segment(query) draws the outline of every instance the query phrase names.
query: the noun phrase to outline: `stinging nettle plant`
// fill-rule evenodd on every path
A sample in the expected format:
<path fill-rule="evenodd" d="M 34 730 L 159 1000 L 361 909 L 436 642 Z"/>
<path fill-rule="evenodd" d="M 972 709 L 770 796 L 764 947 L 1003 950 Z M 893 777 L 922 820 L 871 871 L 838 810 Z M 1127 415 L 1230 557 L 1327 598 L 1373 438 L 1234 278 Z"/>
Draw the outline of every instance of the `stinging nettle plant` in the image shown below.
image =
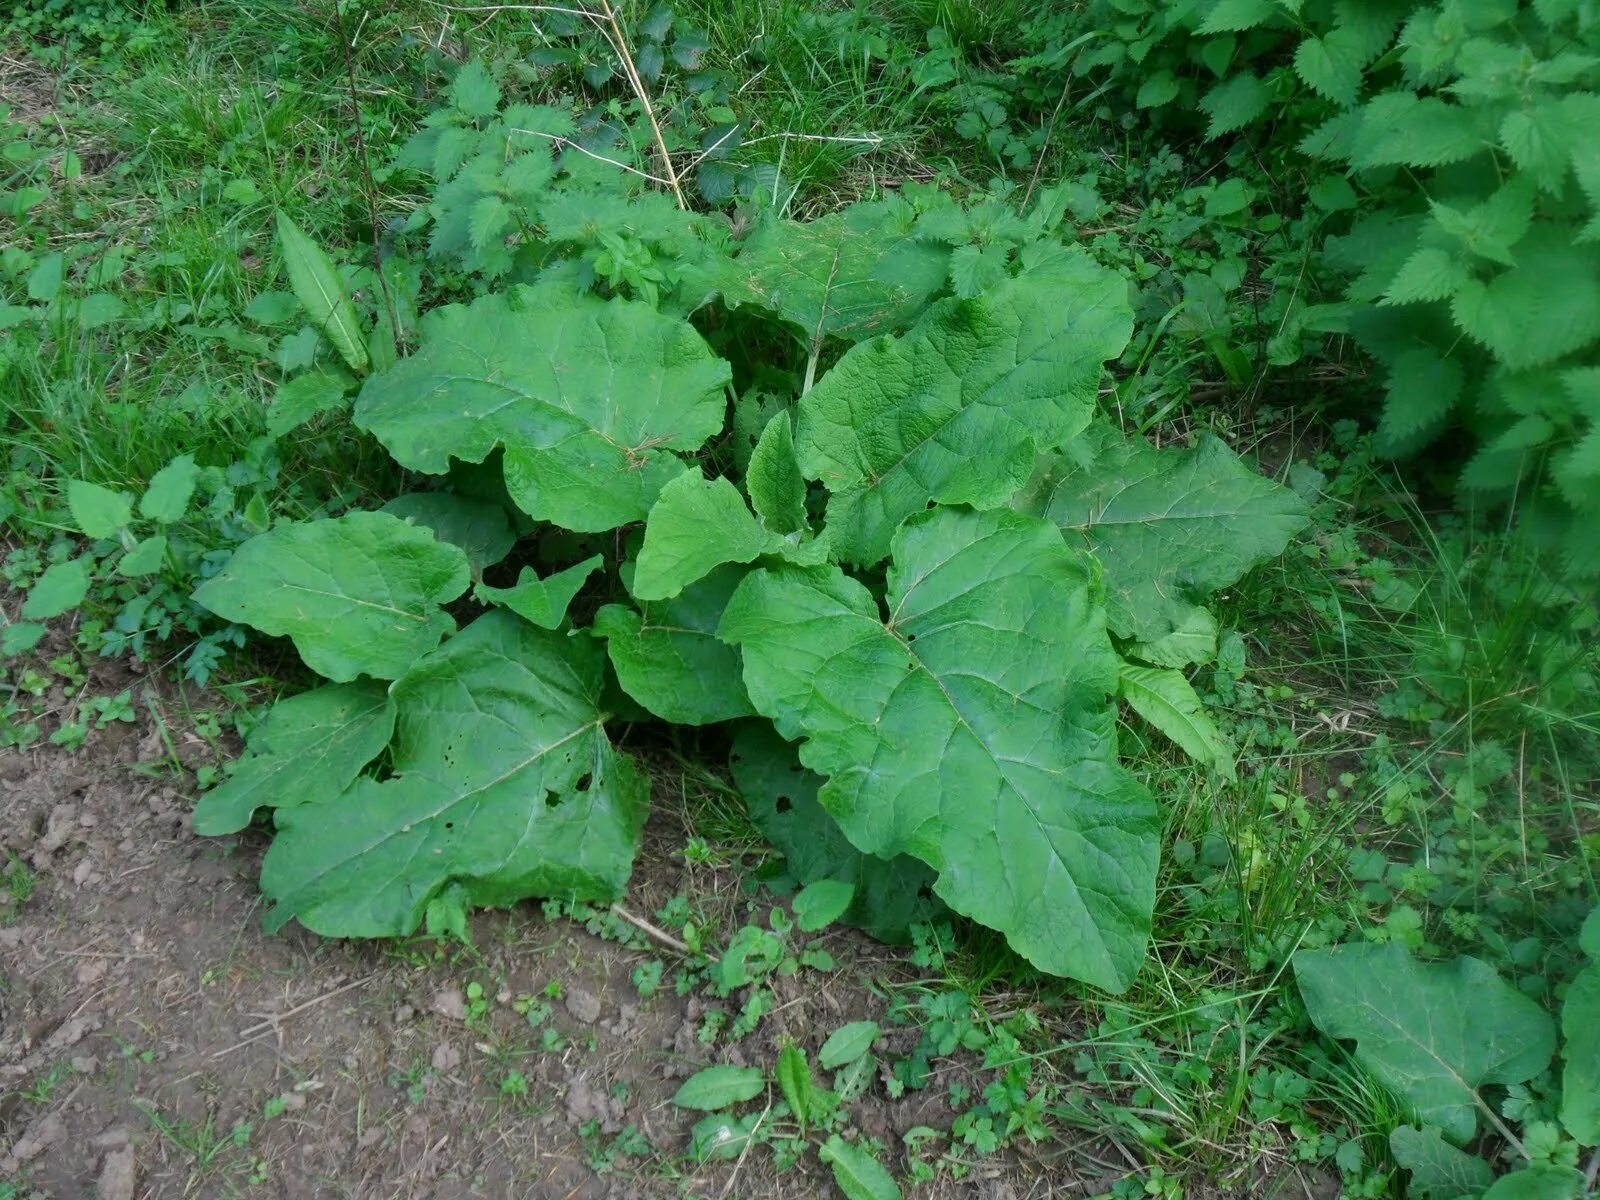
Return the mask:
<path fill-rule="evenodd" d="M 197 831 L 230 834 L 270 807 L 275 835 L 260 877 L 272 929 L 293 919 L 326 936 L 377 936 L 453 926 L 465 909 L 540 895 L 607 903 L 624 893 L 649 803 L 649 773 L 615 741 L 623 722 L 732 723 L 732 771 L 755 819 L 805 883 L 834 878 L 853 889 L 845 919 L 889 939 L 945 907 L 995 929 L 1039 969 L 1112 990 L 1126 989 L 1143 960 L 1154 896 L 1160 822 L 1154 799 L 1118 759 L 1117 696 L 1214 770 L 1231 771 L 1230 755 L 1180 669 L 1214 654 L 1216 629 L 1204 599 L 1283 547 L 1307 519 L 1301 502 L 1210 438 L 1187 450 L 1130 441 L 1094 415 L 1104 363 L 1121 353 L 1132 328 L 1125 283 L 1038 229 L 997 252 L 985 283 L 941 298 L 956 250 L 893 198 L 810 223 L 763 219 L 743 241 L 704 238 L 694 256 L 696 299 L 681 286 L 632 288 L 582 268 L 585 246 L 531 228 L 504 236 L 524 281 L 424 315 L 415 352 L 363 380 L 351 417 L 406 468 L 439 482 L 377 511 L 278 526 L 248 542 L 194 597 L 217 615 L 290 640 L 327 685 L 281 701 L 254 733 L 235 773 L 196 808 Z M 442 189 L 431 219 L 454 221 Z"/>

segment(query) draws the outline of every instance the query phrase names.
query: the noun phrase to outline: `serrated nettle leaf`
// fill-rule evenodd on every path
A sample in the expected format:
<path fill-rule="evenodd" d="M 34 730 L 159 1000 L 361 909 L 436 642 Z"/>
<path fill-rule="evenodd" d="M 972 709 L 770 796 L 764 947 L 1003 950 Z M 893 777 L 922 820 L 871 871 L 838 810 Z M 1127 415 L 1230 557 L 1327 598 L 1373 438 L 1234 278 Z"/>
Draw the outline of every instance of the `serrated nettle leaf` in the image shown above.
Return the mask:
<path fill-rule="evenodd" d="M 268 434 L 275 438 L 282 437 L 319 414 L 337 409 L 346 409 L 355 386 L 355 378 L 341 370 L 312 370 L 295 376 L 278 387 L 266 417 Z"/>
<path fill-rule="evenodd" d="M 834 1031 L 825 1041 L 819 1052 L 819 1065 L 825 1069 L 836 1069 L 867 1054 L 880 1034 L 880 1028 L 877 1022 L 864 1020 L 847 1024 Z"/>
<path fill-rule="evenodd" d="M 807 528 L 806 483 L 800 469 L 794 446 L 792 420 L 785 409 L 774 414 L 763 429 L 750 457 L 746 479 L 746 486 L 755 512 L 767 530 L 780 534 L 798 533 Z"/>
<path fill-rule="evenodd" d="M 591 574 L 603 566 L 603 556 L 595 555 L 585 561 L 542 578 L 530 567 L 522 568 L 514 585 L 506 589 L 479 584 L 474 590 L 474 596 L 484 603 L 502 605 L 538 627 L 556 629 L 565 618 L 568 607 Z"/>
<path fill-rule="evenodd" d="M 743 567 L 726 566 L 715 569 L 667 601 L 641 602 L 637 612 L 624 605 L 604 605 L 594 617 L 594 633 L 606 639 L 608 654 L 622 689 L 655 716 L 682 724 L 700 725 L 754 714 L 745 690 L 739 651 L 718 639 L 716 631 L 730 596 L 745 576 Z"/>
<path fill-rule="evenodd" d="M 813 352 L 830 336 L 855 341 L 900 328 L 912 321 L 944 282 L 947 252 L 911 239 L 903 227 L 903 202 L 864 202 L 805 223 L 768 218 L 743 243 L 722 287 L 725 302 L 734 307 L 749 303 L 770 310 L 797 329 Z"/>
<path fill-rule="evenodd" d="M 1227 779 L 1235 778 L 1233 747 L 1215 726 L 1188 680 L 1178 670 L 1150 668 L 1124 662 L 1121 667 L 1119 694 L 1133 710 L 1197 761 L 1210 767 Z"/>
<path fill-rule="evenodd" d="M 1206 436 L 1191 450 L 1157 449 L 1139 440 L 1126 440 L 1105 425 L 1094 425 L 1040 470 L 1026 492 L 1014 501 L 1019 510 L 1041 514 L 1095 554 L 1103 568 L 1112 629 L 1119 635 L 1148 642 L 1164 637 L 1193 620 L 1194 610 L 1213 592 L 1234 583 L 1252 567 L 1278 555 L 1309 519 L 1306 503 L 1292 491 L 1254 472 L 1219 440 Z"/>
<path fill-rule="evenodd" d="M 1122 352 L 1132 324 L 1125 283 L 1079 254 L 1043 272 L 1010 280 L 981 298 L 940 302 L 900 339 L 882 338 L 853 347 L 800 402 L 796 441 L 801 470 L 830 489 L 827 520 L 836 557 L 850 563 L 873 564 L 886 555 L 893 532 L 903 519 L 935 502 L 989 508 L 1002 504 L 1026 481 L 1038 452 L 1058 446 L 1088 424 L 1104 361 Z"/>
<path fill-rule="evenodd" d="M 1532 230 L 1516 249 L 1516 265 L 1486 281 L 1470 280 L 1456 291 L 1451 311 L 1459 326 L 1508 366 L 1521 370 L 1552 363 L 1600 338 L 1600 248 L 1575 245 L 1573 227 L 1547 223 Z"/>
<path fill-rule="evenodd" d="M 44 625 L 23 621 L 15 621 L 0 628 L 0 657 L 9 657 L 24 654 L 33 650 L 43 638 L 47 630 Z"/>
<path fill-rule="evenodd" d="M 751 1099 L 760 1094 L 766 1085 L 764 1073 L 758 1068 L 719 1064 L 702 1069 L 684 1082 L 673 1096 L 672 1102 L 679 1107 L 707 1111 L 719 1110 Z"/>
<path fill-rule="evenodd" d="M 1266 83 L 1252 71 L 1244 70 L 1235 73 L 1210 89 L 1199 101 L 1199 108 L 1210 116 L 1206 134 L 1207 138 L 1215 138 L 1242 128 L 1254 122 L 1265 113 L 1271 98 L 1271 92 Z"/>
<path fill-rule="evenodd" d="M 1354 1057 L 1420 1117 L 1460 1144 L 1476 1133 L 1480 1087 L 1523 1083 L 1545 1069 L 1555 1049 L 1555 1026 L 1543 1009 L 1478 960 L 1464 955 L 1450 963 L 1418 963 L 1399 945 L 1345 945 L 1330 950 L 1298 951 L 1293 958 L 1295 976 L 1312 1022 L 1327 1036 L 1355 1042 Z"/>
<path fill-rule="evenodd" d="M 92 577 L 94 562 L 87 554 L 76 559 L 54 564 L 47 568 L 29 589 L 20 614 L 24 621 L 42 621 L 62 615 L 79 605 L 86 597 Z"/>
<path fill-rule="evenodd" d="M 1387 305 L 1434 301 L 1449 299 L 1471 279 L 1471 274 L 1459 254 L 1440 247 L 1424 246 L 1407 260 L 1382 297 L 1381 303 Z"/>
<path fill-rule="evenodd" d="M 146 576 L 158 572 L 165 563 L 168 541 L 164 535 L 156 534 L 145 538 L 132 545 L 117 563 L 117 572 L 126 577 L 134 578 Z"/>
<path fill-rule="evenodd" d="M 200 473 L 192 455 L 184 454 L 175 458 L 153 475 L 139 503 L 140 516 L 163 525 L 175 523 L 183 518 L 192 498 Z"/>
<path fill-rule="evenodd" d="M 793 897 L 792 906 L 798 927 L 804 932 L 813 932 L 840 919 L 850 907 L 855 897 L 855 889 L 852 883 L 836 879 L 823 879 L 805 886 Z"/>
<path fill-rule="evenodd" d="M 820 1149 L 820 1158 L 832 1166 L 835 1182 L 848 1200 L 901 1200 L 902 1192 L 887 1171 L 869 1151 L 832 1133 Z"/>
<path fill-rule="evenodd" d="M 1389 1145 L 1396 1162 L 1410 1173 L 1407 1195 L 1418 1200 L 1459 1200 L 1463 1196 L 1478 1196 L 1493 1182 L 1493 1171 L 1487 1162 L 1445 1142 L 1436 1128 L 1401 1125 L 1390 1133 Z"/>
<path fill-rule="evenodd" d="M 85 536 L 96 539 L 112 538 L 132 520 L 132 509 L 127 499 L 122 495 L 100 485 L 80 480 L 73 479 L 67 481 L 67 502 L 75 525 Z"/>
<path fill-rule="evenodd" d="M 895 535 L 884 622 L 872 593 L 834 568 L 753 571 L 730 601 L 718 634 L 742 648 L 751 701 L 787 736 L 805 739 L 799 755 L 808 767 L 829 778 L 818 797 L 858 849 L 884 857 L 909 852 L 940 871 L 936 892 L 954 909 L 1005 934 L 1012 947 L 1042 969 L 1117 991 L 1126 987 L 1142 960 L 1153 901 L 1158 822 L 1150 796 L 1118 765 L 1109 696 L 1116 688 L 1117 662 L 1092 592 L 1093 566 L 1045 522 L 1003 510 L 983 513 L 941 508 L 908 520 Z"/>
<path fill-rule="evenodd" d="M 1432 167 L 1463 161 L 1485 151 L 1490 143 L 1475 111 L 1431 96 L 1420 97 L 1410 90 L 1379 94 L 1354 111 L 1360 115 L 1351 150 L 1352 164 L 1363 169 L 1391 166 Z"/>
<path fill-rule="evenodd" d="M 200 797 L 193 816 L 194 832 L 212 836 L 233 833 L 247 826 L 258 809 L 334 801 L 390 742 L 396 718 L 386 685 L 371 681 L 327 686 L 279 701 L 247 739 L 247 751 L 228 780 Z"/>
<path fill-rule="evenodd" d="M 489 612 L 407 672 L 390 690 L 396 715 L 390 779 L 361 778 L 336 799 L 279 810 L 277 836 L 263 863 L 262 888 L 274 905 L 266 924 L 274 930 L 290 919 L 328 936 L 401 936 L 417 929 L 431 900 L 449 885 L 459 886 L 472 906 L 500 906 L 536 895 L 607 903 L 621 894 L 630 873 L 648 803 L 649 782 L 628 757 L 613 750 L 602 729 L 603 654 L 592 641 L 536 628 L 508 612 Z"/>
<path fill-rule="evenodd" d="M 435 309 L 424 318 L 418 352 L 365 383 L 356 403 L 354 423 L 377 436 L 404 467 L 443 474 L 452 458 L 479 463 L 501 444 L 506 485 L 516 503 L 531 516 L 579 531 L 600 531 L 644 519 L 663 486 L 684 470 L 675 452 L 694 451 L 722 427 L 729 366 L 713 354 L 693 327 L 641 303 L 574 294 L 552 285 Z"/>
<path fill-rule="evenodd" d="M 1399 456 L 1413 451 L 1433 438 L 1443 428 L 1461 396 L 1465 385 L 1465 371 L 1459 359 L 1447 357 L 1430 347 L 1419 347 L 1403 352 L 1389 363 L 1388 386 L 1376 436 L 1377 445 L 1384 454 Z"/>
<path fill-rule="evenodd" d="M 383 512 L 356 512 L 337 519 L 284 524 L 241 545 L 219 573 L 196 589 L 193 600 L 219 616 L 276 636 L 290 636 L 308 666 L 337 683 L 365 674 L 382 679 L 395 679 L 456 626 L 441 606 L 465 592 L 470 582 L 469 563 L 460 548 L 437 541 L 432 533 Z"/>
<path fill-rule="evenodd" d="M 328 340 L 353 372 L 360 374 L 367 369 L 368 357 L 350 296 L 327 254 L 281 210 L 277 214 L 278 237 L 292 288 L 312 323 Z"/>

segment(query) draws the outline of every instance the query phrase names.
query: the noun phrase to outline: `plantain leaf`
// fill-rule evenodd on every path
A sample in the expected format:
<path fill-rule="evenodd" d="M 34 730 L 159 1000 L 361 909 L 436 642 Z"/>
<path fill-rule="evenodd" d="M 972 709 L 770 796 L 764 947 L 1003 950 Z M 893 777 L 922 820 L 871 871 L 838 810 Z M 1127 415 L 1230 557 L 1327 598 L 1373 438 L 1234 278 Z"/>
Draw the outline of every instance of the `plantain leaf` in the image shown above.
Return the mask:
<path fill-rule="evenodd" d="M 1177 670 L 1151 668 L 1125 662 L 1121 665 L 1119 694 L 1138 714 L 1197 761 L 1210 766 L 1228 780 L 1235 777 L 1232 747 L 1214 725 L 1189 681 Z"/>
<path fill-rule="evenodd" d="M 324 335 L 350 368 L 358 374 L 365 372 L 369 361 L 352 302 L 332 262 L 324 251 L 281 210 L 277 214 L 278 237 L 292 289 L 307 313 L 311 323 Z"/>
<path fill-rule="evenodd" d="M 760 1093 L 766 1085 L 765 1075 L 759 1068 L 719 1064 L 702 1069 L 684 1082 L 672 1097 L 672 1102 L 679 1107 L 705 1111 L 716 1111 L 752 1099 Z"/>
<path fill-rule="evenodd" d="M 901 1200 L 902 1193 L 888 1172 L 869 1151 L 842 1138 L 837 1134 L 831 1134 L 820 1150 L 820 1157 L 832 1167 L 835 1181 L 848 1200 Z"/>

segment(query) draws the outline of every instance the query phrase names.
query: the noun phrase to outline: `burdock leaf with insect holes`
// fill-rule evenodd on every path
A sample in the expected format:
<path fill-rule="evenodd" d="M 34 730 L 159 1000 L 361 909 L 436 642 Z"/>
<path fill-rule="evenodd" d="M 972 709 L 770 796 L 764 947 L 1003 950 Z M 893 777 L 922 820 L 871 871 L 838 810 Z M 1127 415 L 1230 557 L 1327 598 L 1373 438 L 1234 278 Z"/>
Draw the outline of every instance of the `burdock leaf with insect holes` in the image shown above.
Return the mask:
<path fill-rule="evenodd" d="M 938 509 L 908 520 L 894 537 L 883 619 L 873 593 L 835 568 L 756 570 L 731 599 L 718 633 L 741 648 L 751 701 L 785 736 L 802 739 L 801 761 L 828 779 L 818 798 L 858 849 L 883 856 L 910 853 L 940 872 L 935 891 L 954 909 L 1005 934 L 1012 947 L 1042 970 L 1120 992 L 1143 961 L 1154 897 L 1160 819 L 1148 792 L 1118 764 L 1112 696 L 1119 667 L 1094 592 L 1094 565 L 1046 522 L 1011 512 Z"/>
<path fill-rule="evenodd" d="M 830 489 L 826 521 L 836 558 L 868 566 L 885 557 L 894 531 L 906 517 L 935 503 L 997 508 L 1028 480 L 1039 452 L 1053 449 L 1084 428 L 1090 418 L 1104 361 L 1122 352 L 1132 323 L 1124 281 L 1075 253 L 1046 270 L 1007 280 L 978 298 L 938 302 L 906 335 L 855 345 L 799 403 L 796 445 L 801 469 Z"/>
<path fill-rule="evenodd" d="M 479 463 L 501 444 L 506 485 L 516 504 L 531 516 L 577 531 L 601 531 L 644 519 L 664 484 L 683 472 L 678 453 L 696 450 L 723 426 L 729 369 L 688 322 L 661 314 L 646 304 L 620 299 L 606 301 L 552 284 L 433 310 L 423 320 L 418 351 L 366 382 L 355 404 L 354 423 L 375 435 L 401 464 L 417 471 L 444 473 L 452 458 Z"/>
<path fill-rule="evenodd" d="M 277 835 L 263 863 L 261 887 L 273 905 L 265 924 L 273 930 L 292 918 L 327 936 L 403 936 L 416 930 L 433 898 L 452 885 L 473 905 L 505 905 L 534 895 L 599 902 L 613 901 L 626 886 L 647 808 L 648 782 L 629 758 L 613 749 L 602 730 L 603 654 L 591 640 L 538 629 L 506 611 L 486 614 L 394 683 L 396 727 L 389 779 L 361 778 L 340 797 L 279 811 Z"/>
<path fill-rule="evenodd" d="M 1393 944 L 1344 946 L 1296 952 L 1293 959 L 1294 974 L 1311 1020 L 1327 1036 L 1355 1042 L 1354 1058 L 1409 1106 L 1425 1123 L 1435 1125 L 1458 1144 L 1468 1142 L 1477 1131 L 1478 1091 L 1484 1084 L 1521 1084 L 1545 1069 L 1555 1049 L 1555 1025 L 1539 1004 L 1512 987 L 1487 964 L 1465 955 L 1449 963 L 1419 963 L 1402 947 Z"/>
<path fill-rule="evenodd" d="M 1309 519 L 1306 503 L 1292 491 L 1253 471 L 1219 440 L 1206 436 L 1192 449 L 1158 449 L 1097 423 L 1044 464 L 1013 506 L 1046 517 L 1064 531 L 1070 541 L 1093 551 L 1103 567 L 1111 627 L 1116 634 L 1151 643 L 1192 621 L 1195 607 L 1213 592 L 1234 583 L 1255 565 L 1279 554 Z"/>
<path fill-rule="evenodd" d="M 354 512 L 340 518 L 283 524 L 242 544 L 217 575 L 203 583 L 194 593 L 194 601 L 225 619 L 291 638 L 308 666 L 337 683 L 363 675 L 393 680 L 455 628 L 455 622 L 440 606 L 464 593 L 470 580 L 467 557 L 458 547 L 437 541 L 431 532 L 383 512 Z"/>
<path fill-rule="evenodd" d="M 730 758 L 731 771 L 751 819 L 763 836 L 784 855 L 787 871 L 802 886 L 833 878 L 854 886 L 853 900 L 839 920 L 864 930 L 880 941 L 897 944 L 909 943 L 911 927 L 947 913 L 945 906 L 932 891 L 937 874 L 924 863 L 906 854 L 887 859 L 859 852 L 816 798 L 824 780 L 801 765 L 795 749 L 764 721 L 743 722 L 734 738 Z"/>
<path fill-rule="evenodd" d="M 278 701 L 247 739 L 247 752 L 230 778 L 199 798 L 193 817 L 193 830 L 202 835 L 224 835 L 245 828 L 259 807 L 284 807 L 333 800 L 350 785 L 360 771 L 388 746 L 394 729 L 394 713 L 385 684 L 367 681 L 323 687 Z"/>

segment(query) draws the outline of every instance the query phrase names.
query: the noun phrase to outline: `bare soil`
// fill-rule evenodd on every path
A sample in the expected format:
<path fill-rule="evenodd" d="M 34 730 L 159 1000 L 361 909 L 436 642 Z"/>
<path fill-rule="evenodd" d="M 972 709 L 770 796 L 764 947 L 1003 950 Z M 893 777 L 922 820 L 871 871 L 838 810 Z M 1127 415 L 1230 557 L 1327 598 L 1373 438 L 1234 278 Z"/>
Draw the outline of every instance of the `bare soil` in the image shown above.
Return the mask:
<path fill-rule="evenodd" d="M 703 1045 L 696 1034 L 709 1007 L 739 1004 L 673 994 L 671 951 L 629 949 L 527 906 L 474 919 L 473 947 L 444 952 L 433 942 L 329 942 L 294 926 L 273 937 L 261 932 L 255 876 L 266 838 L 204 839 L 191 833 L 192 766 L 214 759 L 211 745 L 182 726 L 170 689 L 98 663 L 87 694 L 134 690 L 138 720 L 110 725 L 75 753 L 46 745 L 0 751 L 0 869 L 13 854 L 37 877 L 31 897 L 0 897 L 0 1196 L 133 1200 L 137 1197 L 584 1197 L 837 1195 L 829 1173 L 812 1152 L 782 1173 L 765 1147 L 738 1162 L 696 1166 L 685 1154 L 691 1120 L 668 1102 L 681 1080 L 712 1061 L 770 1067 L 785 1039 L 814 1050 L 841 1023 L 883 1014 L 882 980 L 910 975 L 900 958 L 846 930 L 827 935 L 841 968 L 777 980 L 775 1009 L 746 1040 Z M 731 929 L 772 903 L 748 889 L 735 866 L 690 862 L 680 810 L 659 797 L 627 905 L 647 917 L 673 894 L 714 909 Z M 1026 1159 L 996 1155 L 960 1182 L 945 1178 L 914 1193 L 1007 1198 L 1090 1195 L 1108 1186 L 1104 1169 L 1058 1145 Z M 953 1117 L 938 1086 L 891 1102 L 878 1081 L 850 1110 L 853 1126 L 899 1154 L 902 1133 L 914 1126 L 947 1127 Z M 654 958 L 664 962 L 666 986 L 645 1000 L 629 979 L 634 968 Z M 536 1029 L 519 1009 L 548 997 L 552 1014 Z M 916 1030 L 891 1032 L 888 1050 L 908 1050 Z M 634 1126 L 633 1154 L 616 1153 L 618 1135 Z M 557 1049 L 542 1045 L 546 1027 L 560 1032 Z"/>

